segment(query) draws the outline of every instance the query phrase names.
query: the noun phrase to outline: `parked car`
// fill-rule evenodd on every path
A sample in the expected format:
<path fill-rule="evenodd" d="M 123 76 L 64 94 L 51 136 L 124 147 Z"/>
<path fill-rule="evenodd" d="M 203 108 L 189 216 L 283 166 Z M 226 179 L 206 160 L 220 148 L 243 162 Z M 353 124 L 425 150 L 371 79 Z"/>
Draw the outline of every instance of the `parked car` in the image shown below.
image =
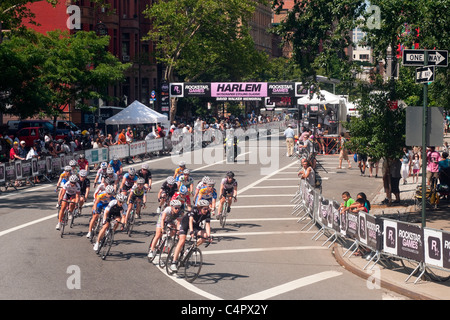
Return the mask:
<path fill-rule="evenodd" d="M 42 135 L 45 133 L 45 129 L 41 127 L 27 127 L 19 130 L 16 135 L 20 141 L 25 141 L 26 145 L 26 147 L 32 147 L 34 143 L 35 140 L 39 139 L 40 135 Z"/>
<path fill-rule="evenodd" d="M 56 129 L 56 137 L 55 134 L 55 128 L 51 122 L 47 120 L 23 120 L 19 122 L 18 127 L 19 130 L 23 128 L 32 127 L 39 127 L 43 128 L 49 133 L 52 135 L 54 140 L 63 139 L 69 135 L 70 131 L 71 130 L 65 129 Z"/>

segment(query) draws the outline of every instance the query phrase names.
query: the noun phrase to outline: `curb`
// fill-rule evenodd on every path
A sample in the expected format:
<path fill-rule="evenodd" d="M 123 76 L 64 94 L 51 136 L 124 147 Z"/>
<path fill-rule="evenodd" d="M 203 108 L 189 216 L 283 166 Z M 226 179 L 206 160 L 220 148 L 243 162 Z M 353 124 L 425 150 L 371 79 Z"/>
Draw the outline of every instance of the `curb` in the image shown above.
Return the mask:
<path fill-rule="evenodd" d="M 380 279 L 380 286 L 386 289 L 397 293 L 412 299 L 417 300 L 437 300 L 437 299 L 424 294 L 419 293 L 409 290 L 398 285 L 392 282 L 387 281 Z M 372 275 L 346 262 L 346 258 L 342 257 L 338 249 L 339 245 L 335 243 L 333 247 L 332 254 L 337 262 L 345 269 L 358 276 L 364 279 L 369 279 Z"/>

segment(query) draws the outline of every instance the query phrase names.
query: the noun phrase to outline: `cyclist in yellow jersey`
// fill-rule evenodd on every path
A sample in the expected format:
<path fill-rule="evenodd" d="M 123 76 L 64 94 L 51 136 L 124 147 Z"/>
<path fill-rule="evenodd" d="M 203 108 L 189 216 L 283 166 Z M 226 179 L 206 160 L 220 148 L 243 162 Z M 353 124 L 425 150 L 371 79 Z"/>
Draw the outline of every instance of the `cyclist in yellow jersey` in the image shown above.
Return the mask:
<path fill-rule="evenodd" d="M 174 176 L 173 176 L 176 181 L 178 177 L 182 174 L 184 173 L 182 172 L 186 169 L 186 165 L 185 161 L 181 161 L 179 164 L 179 167 L 175 169 L 175 171 Z"/>

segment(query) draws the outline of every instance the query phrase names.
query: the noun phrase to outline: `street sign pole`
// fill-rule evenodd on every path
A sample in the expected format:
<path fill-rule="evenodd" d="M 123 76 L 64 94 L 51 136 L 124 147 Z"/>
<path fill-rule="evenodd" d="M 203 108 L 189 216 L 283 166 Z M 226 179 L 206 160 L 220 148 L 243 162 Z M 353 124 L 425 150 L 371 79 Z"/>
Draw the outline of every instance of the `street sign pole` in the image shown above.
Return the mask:
<path fill-rule="evenodd" d="M 426 226 L 426 178 L 427 156 L 426 146 L 427 126 L 427 116 L 428 112 L 427 107 L 428 81 L 423 84 L 423 109 L 422 132 L 422 227 Z M 424 66 L 428 66 L 428 51 L 425 50 Z"/>

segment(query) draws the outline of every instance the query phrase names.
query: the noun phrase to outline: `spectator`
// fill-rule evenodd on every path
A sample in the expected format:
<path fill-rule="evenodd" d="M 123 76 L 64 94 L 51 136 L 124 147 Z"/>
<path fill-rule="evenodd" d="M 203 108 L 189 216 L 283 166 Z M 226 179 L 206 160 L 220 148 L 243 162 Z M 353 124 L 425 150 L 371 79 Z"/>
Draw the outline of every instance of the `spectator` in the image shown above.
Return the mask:
<path fill-rule="evenodd" d="M 130 126 L 127 128 L 126 135 L 126 143 L 128 143 L 129 144 L 133 142 L 134 138 L 134 134 Z"/>
<path fill-rule="evenodd" d="M 118 137 L 117 145 L 118 144 L 127 144 L 126 135 L 125 137 L 126 131 L 125 129 L 122 129 Z"/>
<path fill-rule="evenodd" d="M 436 178 L 435 183 L 436 184 L 439 177 L 439 166 L 440 156 L 439 152 L 435 151 L 435 147 L 433 146 L 428 148 L 427 155 L 427 185 L 431 186 L 431 182 L 432 178 Z"/>
<path fill-rule="evenodd" d="M 300 179 L 304 179 L 313 187 L 315 187 L 315 173 L 311 166 L 309 161 L 306 159 L 302 159 L 302 167 L 298 173 L 298 177 L 302 178 Z"/>
<path fill-rule="evenodd" d="M 26 159 L 27 153 L 28 153 L 26 148 L 26 144 L 25 141 L 21 141 L 19 146 L 18 148 L 19 152 L 19 156 L 22 158 Z"/>
<path fill-rule="evenodd" d="M 442 160 L 438 162 L 439 170 L 439 180 L 441 185 L 443 185 L 450 186 L 450 161 L 448 158 L 448 153 L 443 151 L 442 156 Z"/>
<path fill-rule="evenodd" d="M 80 169 L 81 170 L 85 169 L 83 170 L 89 171 L 89 163 L 86 159 L 84 154 L 79 154 L 79 158 L 77 162 Z"/>
<path fill-rule="evenodd" d="M 413 179 L 413 183 L 418 183 L 419 174 L 420 170 L 420 156 L 418 153 L 414 153 L 413 157 L 411 162 Z"/>
<path fill-rule="evenodd" d="M 19 160 L 25 160 L 25 157 L 21 157 L 19 154 L 19 144 L 16 140 L 13 144 L 13 146 L 10 151 L 10 161 Z"/>
<path fill-rule="evenodd" d="M 30 149 L 28 153 L 27 152 L 26 160 L 32 160 L 30 159 L 35 158 L 39 159 L 40 157 L 39 153 L 40 143 L 37 141 L 35 141 L 33 145 Z M 34 183 L 40 183 L 38 176 L 35 176 L 34 179 Z"/>
<path fill-rule="evenodd" d="M 350 194 L 347 190 L 342 193 L 342 197 L 343 201 L 340 206 L 339 211 L 342 213 L 349 210 L 351 205 L 355 202 L 355 200 L 351 198 Z"/>
<path fill-rule="evenodd" d="M 346 143 L 346 139 L 343 132 L 341 132 L 340 147 L 339 164 L 338 169 L 342 169 L 342 161 L 345 160 L 348 162 L 348 166 L 349 170 L 351 168 L 351 164 L 350 161 L 348 157 L 348 150 L 347 150 L 345 145 Z"/>
<path fill-rule="evenodd" d="M 409 175 L 409 169 L 412 163 L 410 153 L 405 146 L 403 149 L 403 153 L 404 153 L 401 161 L 402 165 L 401 166 L 401 175 L 403 179 L 403 182 L 404 186 L 407 182 L 407 179 Z"/>
<path fill-rule="evenodd" d="M 104 141 L 104 145 L 107 146 L 111 146 L 115 144 L 113 138 L 111 134 L 108 134 L 105 140 Z"/>
<path fill-rule="evenodd" d="M 294 149 L 294 137 L 295 133 L 293 129 L 292 128 L 292 124 L 289 124 L 287 129 L 284 131 L 284 135 L 286 140 L 287 151 L 286 156 L 290 157 L 293 155 Z"/>

